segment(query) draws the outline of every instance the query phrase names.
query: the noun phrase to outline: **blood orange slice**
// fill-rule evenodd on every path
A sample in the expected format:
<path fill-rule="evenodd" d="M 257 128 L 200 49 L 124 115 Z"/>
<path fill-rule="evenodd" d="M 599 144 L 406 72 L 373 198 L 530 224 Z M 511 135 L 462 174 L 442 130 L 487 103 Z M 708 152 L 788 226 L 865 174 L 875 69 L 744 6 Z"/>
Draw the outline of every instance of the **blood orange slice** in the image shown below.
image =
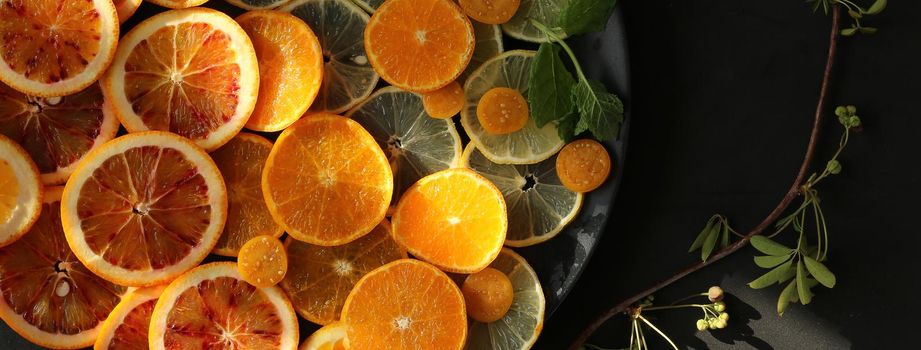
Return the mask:
<path fill-rule="evenodd" d="M 123 23 L 129 19 L 136 11 L 141 4 L 142 0 L 116 0 L 112 3 L 115 5 L 120 23 Z"/>
<path fill-rule="evenodd" d="M 209 0 L 146 0 L 152 3 L 165 7 L 175 9 L 182 9 L 197 6 L 205 3 Z"/>
<path fill-rule="evenodd" d="M 166 285 L 157 286 L 130 290 L 112 311 L 104 322 L 94 345 L 94 350 L 109 350 L 146 349 L 148 345 L 148 331 L 152 310 Z"/>

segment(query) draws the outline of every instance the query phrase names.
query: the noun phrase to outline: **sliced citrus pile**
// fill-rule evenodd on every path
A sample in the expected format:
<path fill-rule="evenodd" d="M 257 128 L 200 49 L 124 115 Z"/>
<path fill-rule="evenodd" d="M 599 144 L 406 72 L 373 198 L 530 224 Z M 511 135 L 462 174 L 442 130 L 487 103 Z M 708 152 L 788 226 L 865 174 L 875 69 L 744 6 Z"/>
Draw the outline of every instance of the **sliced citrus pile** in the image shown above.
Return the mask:
<path fill-rule="evenodd" d="M 567 144 L 560 152 L 556 161 L 556 172 L 563 185 L 570 190 L 582 193 L 593 191 L 602 185 L 610 174 L 611 168 L 611 158 L 603 145 L 596 141 L 589 139 L 580 139 Z"/>
<path fill-rule="evenodd" d="M 514 295 L 511 306 L 502 318 L 494 322 L 484 323 L 471 319 L 469 323 L 468 337 L 465 349 L 527 350 L 533 346 L 542 330 L 545 310 L 545 298 L 537 275 L 524 258 L 505 247 L 490 267 L 503 273 L 507 276 L 513 287 Z"/>
<path fill-rule="evenodd" d="M 151 350 L 178 349 L 258 349 L 262 350 L 283 349 L 288 350 L 295 349 L 298 344 L 298 324 L 297 317 L 283 291 L 276 287 L 256 288 L 241 279 L 234 262 L 217 262 L 200 266 L 187 272 L 172 282 L 161 295 L 152 313 L 149 331 L 149 345 Z"/>
<path fill-rule="evenodd" d="M 301 316 L 317 324 L 326 325 L 338 320 L 347 295 L 361 277 L 370 271 L 392 261 L 406 257 L 406 252 L 392 240 L 390 224 L 385 220 L 370 233 L 348 244 L 331 247 L 318 246 L 288 238 L 285 243 L 289 259 L 290 270 L 280 285 L 289 295 L 296 310 Z"/>
<path fill-rule="evenodd" d="M 321 86 L 323 71 L 323 57 L 320 45 L 312 30 L 301 20 L 287 13 L 265 10 L 258 10 L 245 13 L 236 19 L 252 40 L 259 63 L 260 73 L 260 88 L 256 106 L 245 127 L 259 131 L 280 131 L 299 119 L 313 102 Z"/>
<path fill-rule="evenodd" d="M 93 274 L 76 259 L 65 239 L 60 220 L 60 201 L 62 188 L 47 188 L 39 219 L 28 234 L 13 244 L 0 249 L 0 316 L 9 326 L 26 339 L 43 347 L 76 349 L 92 345 L 106 317 L 119 301 L 125 292 L 125 288 L 111 283 Z"/>
<path fill-rule="evenodd" d="M 393 233 L 396 241 L 413 255 L 451 272 L 468 273 L 476 272 L 486 267 L 500 251 L 505 240 L 508 221 L 502 193 L 487 179 L 468 169 L 449 169 L 424 177 L 404 193 L 393 215 Z"/>
<path fill-rule="evenodd" d="M 114 0 L 113 3 L 116 9 L 118 17 L 120 23 L 123 23 L 129 19 L 137 10 L 141 4 L 142 0 Z"/>
<path fill-rule="evenodd" d="M 285 4 L 291 0 L 227 0 L 228 3 L 246 10 L 253 10 L 270 9 L 278 7 Z"/>
<path fill-rule="evenodd" d="M 547 41 L 547 37 L 531 21 L 532 19 L 540 22 L 551 28 L 558 27 L 558 19 L 563 8 L 566 4 L 568 0 L 521 0 L 518 10 L 512 18 L 502 25 L 503 31 L 508 35 L 516 39 L 538 43 Z M 556 34 L 565 38 L 565 32 Z"/>
<path fill-rule="evenodd" d="M 226 225 L 212 253 L 227 256 L 236 256 L 239 250 L 249 239 L 261 235 L 280 237 L 284 232 L 283 228 L 274 221 L 265 204 L 261 184 L 262 171 L 273 146 L 272 142 L 258 135 L 247 133 L 240 133 L 219 149 L 210 154 L 220 170 L 227 188 L 228 210 Z"/>
<path fill-rule="evenodd" d="M 207 2 L 209 0 L 146 0 L 157 5 L 173 9 L 183 9 L 191 7 L 198 6 Z"/>
<path fill-rule="evenodd" d="M 500 24 L 508 22 L 516 13 L 520 5 L 521 0 L 458 0 L 459 4 L 466 14 L 471 18 L 478 22 L 488 24 Z"/>
<path fill-rule="evenodd" d="M 465 305 L 460 291 L 453 281 L 443 272 L 431 265 L 417 260 L 402 259 L 383 266 L 370 272 L 358 282 L 347 298 L 341 317 L 347 328 L 347 338 L 351 349 L 427 349 L 450 350 L 463 348 L 467 332 Z"/>
<path fill-rule="evenodd" d="M 295 0 L 278 9 L 299 17 L 313 29 L 321 46 L 325 63 L 323 70 L 323 79 L 318 95 L 308 111 L 312 113 L 328 112 L 337 114 L 345 112 L 369 96 L 377 84 L 379 77 L 370 64 L 362 42 L 365 29 L 370 17 L 350 0 Z"/>
<path fill-rule="evenodd" d="M 488 60 L 499 55 L 504 51 L 504 47 L 501 28 L 497 25 L 490 25 L 477 22 L 472 23 L 474 29 L 475 43 L 474 51 L 470 62 L 467 67 L 457 80 L 461 82 L 466 81 L 467 77 L 481 65 Z"/>
<path fill-rule="evenodd" d="M 48 0 L 31 0 L 27 1 L 4 1 L 0 9 L 0 80 L 23 93 L 36 96 L 62 96 L 75 93 L 94 83 L 106 70 L 114 56 L 119 35 L 119 24 L 116 10 L 111 0 L 68 1 Z"/>
<path fill-rule="evenodd" d="M 299 348 L 299 350 L 344 350 L 348 349 L 347 342 L 347 328 L 345 324 L 337 322 L 323 327 L 316 331 L 304 341 Z"/>
<path fill-rule="evenodd" d="M 436 90 L 455 80 L 466 68 L 472 56 L 475 42 L 472 25 L 467 17 L 461 11 L 457 4 L 450 0 L 387 0 L 375 11 L 365 31 L 364 46 L 373 67 L 384 80 L 393 85 L 413 92 L 428 92 Z"/>
<path fill-rule="evenodd" d="M 583 195 L 565 188 L 556 173 L 556 156 L 533 165 L 508 165 L 494 163 L 487 158 L 473 145 L 468 145 L 464 152 L 463 161 L 464 165 L 490 180 L 498 187 L 503 194 L 508 212 L 509 226 L 505 244 L 516 247 L 529 246 L 551 239 L 576 217 L 581 207 Z"/>
<path fill-rule="evenodd" d="M 462 142 L 452 120 L 432 119 L 426 112 L 423 106 L 423 98 L 416 94 L 393 87 L 386 87 L 379 90 L 363 103 L 349 112 L 348 116 L 362 125 L 373 136 L 388 158 L 394 176 L 393 205 L 399 199 L 407 188 L 426 175 L 457 166 L 462 152 Z"/>
<path fill-rule="evenodd" d="M 125 135 L 105 144 L 88 155 L 80 164 L 67 184 L 62 203 L 62 218 L 67 239 L 76 256 L 93 272 L 115 283 L 132 286 L 149 286 L 168 281 L 198 264 L 212 249 L 223 229 L 227 210 L 226 190 L 218 168 L 207 154 L 187 139 L 165 132 L 145 132 Z"/>
<path fill-rule="evenodd" d="M 502 54 L 486 62 L 469 77 L 465 83 L 466 106 L 461 112 L 461 121 L 472 142 L 492 161 L 503 164 L 533 164 L 549 158 L 563 147 L 564 142 L 558 135 L 557 129 L 554 123 L 549 123 L 542 128 L 538 128 L 531 117 L 519 131 L 498 135 L 488 133 L 477 117 L 477 109 L 481 99 L 488 91 L 498 87 L 510 88 L 519 92 L 526 99 L 532 61 L 535 55 L 535 51 L 514 50 Z"/>
<path fill-rule="evenodd" d="M 283 279 L 288 268 L 288 259 L 284 246 L 278 238 L 264 235 L 251 238 L 240 250 L 238 261 L 238 268 L 242 279 L 254 286 L 261 288 L 273 286 Z"/>
<path fill-rule="evenodd" d="M 463 94 L 463 90 L 459 83 L 455 81 L 437 90 L 423 94 L 423 103 L 426 113 L 433 118 L 440 119 L 450 118 L 460 112 L 466 101 Z"/>
<path fill-rule="evenodd" d="M 8 138 L 0 134 L 0 247 L 13 243 L 29 230 L 40 216 L 43 196 L 43 187 L 39 180 L 38 170 L 24 149 Z"/>
<path fill-rule="evenodd" d="M 115 59 L 102 81 L 103 91 L 119 119 L 129 132 L 152 130 L 170 131 L 191 139 L 207 150 L 214 150 L 230 140 L 245 124 L 255 106 L 259 83 L 259 70 L 254 49 L 245 31 L 231 18 L 220 12 L 203 8 L 195 8 L 163 12 L 147 19 L 136 26 L 120 41 Z"/>
<path fill-rule="evenodd" d="M 151 314 L 158 299 L 166 285 L 159 286 L 133 289 L 128 292 L 111 312 L 103 324 L 94 345 L 94 350 L 110 350 L 147 349 L 148 343 L 148 332 Z"/>
<path fill-rule="evenodd" d="M 328 246 L 348 243 L 368 233 L 385 217 L 393 191 L 393 178 L 386 156 L 370 134 L 358 123 L 348 118 L 326 114 L 318 114 L 300 120 L 280 134 L 268 158 L 262 178 L 262 187 L 265 200 L 274 219 L 294 238 L 309 243 Z"/>
<path fill-rule="evenodd" d="M 42 98 L 27 96 L 0 83 L 0 133 L 9 137 L 24 147 L 39 168 L 42 182 L 48 185 L 63 184 L 79 162 L 89 151 L 114 138 L 118 130 L 119 122 L 106 104 L 98 85 L 94 84 L 80 92 L 71 96 Z"/>

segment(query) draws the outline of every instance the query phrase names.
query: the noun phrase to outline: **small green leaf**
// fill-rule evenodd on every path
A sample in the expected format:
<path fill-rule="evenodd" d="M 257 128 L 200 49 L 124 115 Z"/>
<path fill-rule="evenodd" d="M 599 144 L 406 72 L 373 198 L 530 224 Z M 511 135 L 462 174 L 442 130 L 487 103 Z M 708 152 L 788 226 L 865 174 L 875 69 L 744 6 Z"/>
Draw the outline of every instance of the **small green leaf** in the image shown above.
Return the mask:
<path fill-rule="evenodd" d="M 807 276 L 803 265 L 802 260 L 797 262 L 796 275 L 796 281 L 798 294 L 800 301 L 803 305 L 808 305 L 811 301 L 812 295 L 807 285 L 805 280 Z"/>
<path fill-rule="evenodd" d="M 723 223 L 723 227 L 721 236 L 721 248 L 724 248 L 728 246 L 730 241 L 730 230 L 728 221 Z"/>
<path fill-rule="evenodd" d="M 560 46 L 553 43 L 541 43 L 533 62 L 531 68 L 528 92 L 528 101 L 532 117 L 539 128 L 550 122 L 564 118 L 573 110 L 572 99 L 570 95 L 575 81 L 572 75 L 565 67 L 559 55 Z"/>
<path fill-rule="evenodd" d="M 576 125 L 579 120 L 579 115 L 575 111 L 571 111 L 571 112 L 558 121 L 557 128 L 558 134 L 563 141 L 568 142 L 578 136 L 575 132 Z"/>
<path fill-rule="evenodd" d="M 796 296 L 796 281 L 791 281 L 783 290 L 780 295 L 778 299 L 777 306 L 777 312 L 781 317 L 791 302 L 796 302 L 793 300 Z"/>
<path fill-rule="evenodd" d="M 844 36 L 852 36 L 857 33 L 857 28 L 844 28 L 846 29 L 842 29 L 840 33 Z"/>
<path fill-rule="evenodd" d="M 621 101 L 616 95 L 609 93 L 601 82 L 590 80 L 580 80 L 572 90 L 572 96 L 573 102 L 581 117 L 574 132 L 578 134 L 589 130 L 598 140 L 609 140 L 618 136 L 624 119 L 624 107 Z"/>
<path fill-rule="evenodd" d="M 849 16 L 853 18 L 858 19 L 862 18 L 862 14 L 859 12 L 852 10 L 849 9 L 848 12 Z"/>
<path fill-rule="evenodd" d="M 777 283 L 780 284 L 784 283 L 794 278 L 796 274 L 796 269 L 791 266 L 792 267 L 788 269 L 781 274 L 778 278 Z M 792 263 L 793 260 L 791 258 L 790 262 Z"/>
<path fill-rule="evenodd" d="M 779 278 L 790 270 L 792 270 L 792 260 L 791 260 L 775 268 L 754 280 L 748 284 L 751 288 L 755 289 L 759 289 L 767 287 L 777 282 Z"/>
<path fill-rule="evenodd" d="M 867 14 L 874 15 L 878 14 L 884 10 L 886 8 L 887 4 L 887 0 L 876 0 L 872 6 L 865 12 Z"/>
<path fill-rule="evenodd" d="M 820 283 L 824 286 L 828 288 L 833 288 L 836 283 L 836 277 L 825 265 L 810 257 L 806 255 L 805 260 L 805 265 L 808 270 L 813 277 Z"/>
<path fill-rule="evenodd" d="M 616 0 L 570 0 L 560 13 L 560 25 L 568 35 L 574 35 L 591 32 L 598 32 L 603 31 L 616 5 Z"/>
<path fill-rule="evenodd" d="M 701 247 L 708 236 L 712 227 L 714 223 L 713 219 L 707 221 L 707 223 L 704 228 L 699 234 L 694 241 L 688 251 L 688 253 L 695 251 Z"/>
<path fill-rule="evenodd" d="M 773 256 L 767 255 L 769 256 L 758 256 L 754 257 L 754 261 L 756 265 L 762 268 L 773 268 L 781 264 L 789 259 L 789 256 Z"/>
<path fill-rule="evenodd" d="M 787 256 L 794 250 L 784 246 L 762 235 L 756 235 L 751 238 L 751 243 L 753 247 L 762 253 L 774 256 Z"/>
<path fill-rule="evenodd" d="M 720 234 L 721 222 L 717 221 L 711 228 L 709 233 L 708 233 L 707 237 L 702 246 L 701 253 L 701 260 L 706 261 L 709 257 L 713 251 L 716 245 L 717 240 Z"/>

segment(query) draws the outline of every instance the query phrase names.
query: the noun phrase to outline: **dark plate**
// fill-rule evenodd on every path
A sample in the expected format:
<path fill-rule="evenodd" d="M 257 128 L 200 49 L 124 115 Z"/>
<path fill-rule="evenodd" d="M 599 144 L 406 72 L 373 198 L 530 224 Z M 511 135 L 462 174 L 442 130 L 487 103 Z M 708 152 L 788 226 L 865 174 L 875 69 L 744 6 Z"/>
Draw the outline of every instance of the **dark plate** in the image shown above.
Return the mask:
<path fill-rule="evenodd" d="M 581 211 L 575 220 L 556 237 L 548 241 L 531 247 L 516 248 L 528 261 L 536 271 L 542 284 L 546 299 L 546 318 L 550 317 L 571 291 L 592 255 L 607 223 L 612 205 L 621 182 L 625 147 L 629 124 L 630 79 L 628 65 L 627 44 L 622 11 L 618 8 L 610 19 L 604 32 L 579 36 L 568 41 L 580 59 L 585 74 L 590 78 L 600 80 L 611 90 L 617 93 L 625 103 L 628 111 L 626 121 L 621 131 L 621 140 L 604 142 L 615 162 L 611 177 L 605 185 L 585 197 Z M 18 335 L 3 322 L 0 326 L 0 349 L 41 349 Z M 142 19 L 166 10 L 145 1 L 131 19 L 121 27 L 124 34 Z M 245 12 L 222 1 L 212 0 L 205 5 L 225 12 L 234 17 Z M 536 49 L 535 44 L 514 41 L 506 43 L 507 48 Z M 317 327 L 309 322 L 301 322 L 301 339 L 313 332 Z M 223 260 L 220 258 L 209 258 L 209 260 Z"/>

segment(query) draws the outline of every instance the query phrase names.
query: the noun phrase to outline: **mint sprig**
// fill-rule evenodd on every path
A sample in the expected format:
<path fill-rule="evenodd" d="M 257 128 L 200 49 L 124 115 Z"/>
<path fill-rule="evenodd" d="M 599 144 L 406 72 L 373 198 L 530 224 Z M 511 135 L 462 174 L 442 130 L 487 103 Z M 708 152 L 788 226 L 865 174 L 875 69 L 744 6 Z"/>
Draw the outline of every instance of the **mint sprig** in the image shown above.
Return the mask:
<path fill-rule="evenodd" d="M 567 35 L 575 35 L 592 32 L 598 32 L 603 31 L 608 20 L 617 2 L 616 0 L 570 0 L 564 9 L 562 9 L 560 16 L 560 25 Z"/>

